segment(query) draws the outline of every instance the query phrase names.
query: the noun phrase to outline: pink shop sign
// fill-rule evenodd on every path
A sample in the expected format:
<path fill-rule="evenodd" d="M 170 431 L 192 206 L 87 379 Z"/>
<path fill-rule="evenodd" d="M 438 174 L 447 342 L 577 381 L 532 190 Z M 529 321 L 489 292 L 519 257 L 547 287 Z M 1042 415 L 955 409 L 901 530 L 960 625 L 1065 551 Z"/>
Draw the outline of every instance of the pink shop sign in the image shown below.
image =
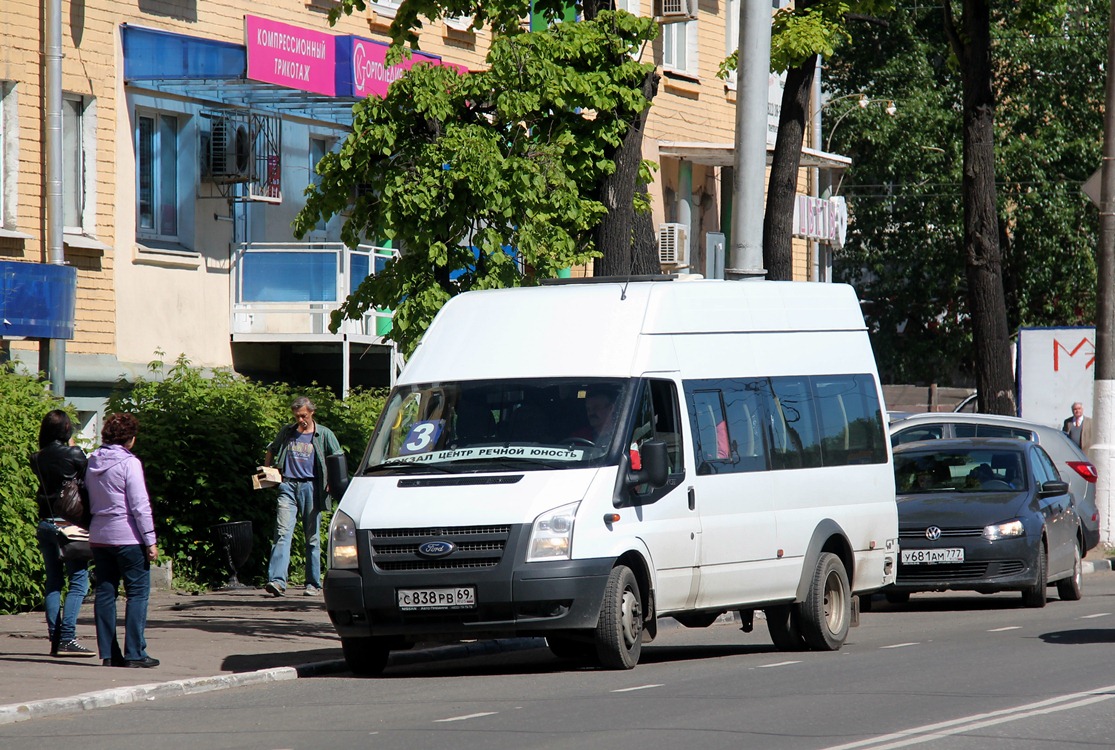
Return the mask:
<path fill-rule="evenodd" d="M 462 73 L 468 72 L 466 67 L 455 63 L 449 63 L 436 56 L 413 50 L 409 58 L 403 58 L 397 65 L 387 66 L 385 62 L 389 45 L 355 36 L 342 36 L 337 38 L 337 67 L 336 94 L 342 96 L 367 97 L 373 95 L 381 97 L 386 96 L 390 84 L 415 65 L 424 63 L 451 67 Z"/>
<path fill-rule="evenodd" d="M 332 96 L 336 93 L 335 71 L 336 67 L 336 36 L 251 15 L 245 15 L 245 26 L 247 57 L 247 78 L 295 89 Z"/>

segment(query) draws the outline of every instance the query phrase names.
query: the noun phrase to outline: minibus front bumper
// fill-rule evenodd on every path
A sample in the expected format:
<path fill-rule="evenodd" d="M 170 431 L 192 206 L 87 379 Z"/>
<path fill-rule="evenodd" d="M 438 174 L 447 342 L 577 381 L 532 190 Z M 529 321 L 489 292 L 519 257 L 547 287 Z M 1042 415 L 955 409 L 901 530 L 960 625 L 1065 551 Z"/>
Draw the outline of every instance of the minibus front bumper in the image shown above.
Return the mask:
<path fill-rule="evenodd" d="M 539 636 L 558 631 L 595 629 L 613 559 L 591 559 L 521 563 L 508 570 L 507 561 L 489 570 L 461 570 L 433 575 L 424 571 L 389 572 L 330 569 L 325 576 L 324 589 L 326 607 L 333 625 L 341 637 L 396 636 L 408 642 L 523 636 Z M 472 589 L 475 602 L 451 608 L 432 606 L 408 607 L 401 605 L 401 592 L 458 590 Z"/>

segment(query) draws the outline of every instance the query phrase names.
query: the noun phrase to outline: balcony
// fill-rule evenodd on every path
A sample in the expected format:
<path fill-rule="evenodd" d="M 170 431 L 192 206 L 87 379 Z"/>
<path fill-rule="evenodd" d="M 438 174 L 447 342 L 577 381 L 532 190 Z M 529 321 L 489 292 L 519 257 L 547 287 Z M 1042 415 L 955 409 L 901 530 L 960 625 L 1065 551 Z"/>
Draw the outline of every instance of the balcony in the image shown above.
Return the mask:
<path fill-rule="evenodd" d="M 335 334 L 329 331 L 331 315 L 367 276 L 380 272 L 397 251 L 390 248 L 361 245 L 352 249 L 339 242 L 312 242 L 308 243 L 243 243 L 236 248 L 232 264 L 230 330 L 233 342 L 324 343 L 349 342 L 368 345 L 391 345 L 382 337 L 390 331 L 392 311 L 370 312 L 358 320 L 345 320 Z"/>

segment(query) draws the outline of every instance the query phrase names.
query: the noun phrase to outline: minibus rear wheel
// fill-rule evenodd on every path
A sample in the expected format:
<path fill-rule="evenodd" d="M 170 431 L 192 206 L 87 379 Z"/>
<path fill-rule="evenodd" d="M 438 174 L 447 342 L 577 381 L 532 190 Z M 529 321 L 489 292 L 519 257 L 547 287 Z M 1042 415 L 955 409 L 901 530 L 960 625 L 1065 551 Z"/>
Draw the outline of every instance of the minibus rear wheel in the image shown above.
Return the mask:
<path fill-rule="evenodd" d="M 603 667 L 611 669 L 631 669 L 637 664 L 641 653 L 643 622 L 642 596 L 635 576 L 631 569 L 623 565 L 617 565 L 611 572 L 606 586 L 596 631 L 596 656 Z"/>
<path fill-rule="evenodd" d="M 387 663 L 390 651 L 384 639 L 372 637 L 342 637 L 341 642 L 343 655 L 347 666 L 355 674 L 359 676 L 373 676 L 381 674 Z"/>
<path fill-rule="evenodd" d="M 840 558 L 834 554 L 825 552 L 820 555 L 806 598 L 801 607 L 802 633 L 806 643 L 811 649 L 821 651 L 836 651 L 844 644 L 851 621 L 851 593 L 847 574 Z"/>

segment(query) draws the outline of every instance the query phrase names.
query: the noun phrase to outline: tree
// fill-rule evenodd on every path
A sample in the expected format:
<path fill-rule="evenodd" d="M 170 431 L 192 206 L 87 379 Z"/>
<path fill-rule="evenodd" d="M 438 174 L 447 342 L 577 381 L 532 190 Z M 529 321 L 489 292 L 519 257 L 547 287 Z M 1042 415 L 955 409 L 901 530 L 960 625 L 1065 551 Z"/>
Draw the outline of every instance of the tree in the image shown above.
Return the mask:
<path fill-rule="evenodd" d="M 886 117 L 876 108 L 846 110 L 830 149 L 852 156 L 853 165 L 841 179 L 851 215 L 848 242 L 836 258 L 836 278 L 855 284 L 863 299 L 882 376 L 886 381 L 970 385 L 975 381 L 961 184 L 963 159 L 962 85 L 956 61 L 951 58 L 939 9 L 903 6 L 890 17 L 888 28 L 867 28 L 828 65 L 827 81 L 835 96 L 863 92 L 900 103 L 896 117 Z M 1078 188 L 1099 163 L 1102 130 L 1103 65 L 1106 48 L 1106 16 L 1082 7 L 1059 17 L 1046 16 L 1045 32 L 1032 17 L 1008 17 L 1005 5 L 993 15 L 992 35 L 996 149 L 995 154 L 997 232 L 1003 260 L 1007 331 L 1022 325 L 1080 325 L 1094 320 L 1096 212 Z"/>
<path fill-rule="evenodd" d="M 796 197 L 801 154 L 818 55 L 829 59 L 838 46 L 851 40 L 848 27 L 851 22 L 871 19 L 890 10 L 893 0 L 801 0 L 792 7 L 780 9 L 774 16 L 772 29 L 771 71 L 787 74 L 782 97 L 776 142 L 771 164 L 763 229 L 763 260 L 769 280 L 792 280 L 792 228 L 794 202 Z M 721 64 L 721 78 L 738 67 L 738 50 Z"/>
<path fill-rule="evenodd" d="M 368 278 L 334 315 L 334 327 L 345 317 L 358 317 L 372 307 L 395 309 L 392 337 L 408 354 L 445 300 L 464 290 L 513 286 L 556 275 L 559 269 L 604 257 L 604 270 L 648 270 L 641 256 L 657 257 L 645 190 L 652 166 L 641 159 L 641 127 L 656 87 L 653 66 L 638 63 L 633 56 L 658 33 L 654 21 L 621 12 L 593 12 L 593 20 L 558 24 L 542 32 L 524 33 L 520 24 L 530 5 L 512 0 L 486 4 L 456 1 L 404 0 L 391 27 L 393 42 L 415 44 L 422 20 L 471 14 L 474 27 L 488 26 L 494 32 L 485 70 L 461 75 L 447 68 L 419 64 L 392 85 L 385 99 L 370 99 L 354 106 L 354 131 L 337 152 L 319 163 L 320 185 L 307 190 L 308 200 L 294 227 L 301 237 L 320 219 L 346 213 L 341 237 L 351 245 L 366 237 L 401 242 L 403 253 L 380 274 Z M 547 0 L 535 8 L 556 18 L 563 5 Z M 364 8 L 364 0 L 343 0 L 339 13 Z M 635 219 L 643 210 L 647 231 L 635 234 Z M 635 235 L 643 241 L 632 250 Z"/>

